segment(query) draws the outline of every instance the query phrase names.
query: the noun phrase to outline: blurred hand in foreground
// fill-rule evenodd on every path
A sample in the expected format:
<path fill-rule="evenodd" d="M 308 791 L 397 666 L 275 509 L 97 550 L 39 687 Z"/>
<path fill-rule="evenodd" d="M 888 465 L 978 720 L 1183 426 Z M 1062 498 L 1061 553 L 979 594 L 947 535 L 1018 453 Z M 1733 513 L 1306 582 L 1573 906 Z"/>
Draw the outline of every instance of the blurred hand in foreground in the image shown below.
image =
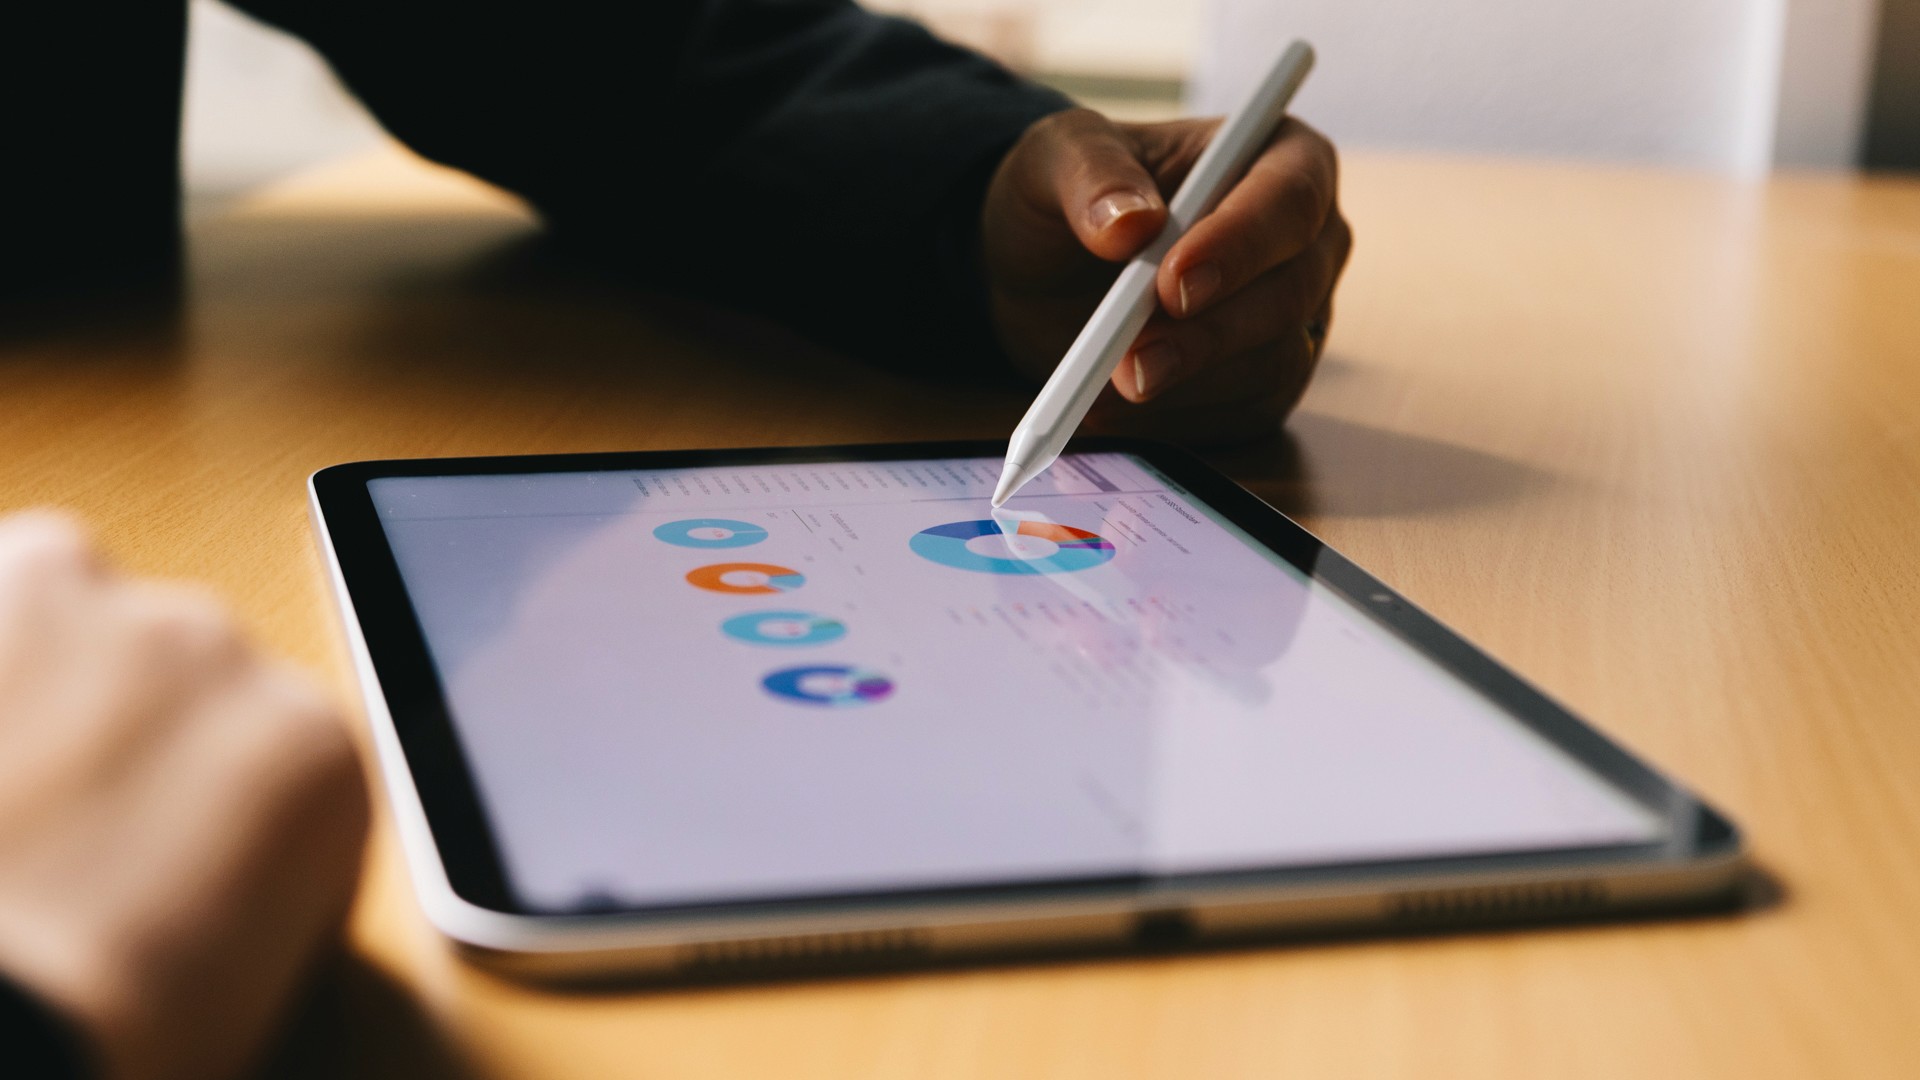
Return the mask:
<path fill-rule="evenodd" d="M 0 518 L 0 971 L 69 1019 L 91 1049 L 97 1074 L 108 1080 L 231 1076 L 251 1063 L 308 965 L 339 924 L 355 881 L 368 812 L 362 778 L 341 718 L 306 678 L 259 656 L 242 639 L 232 619 L 208 596 L 182 587 L 128 579 L 107 568 L 72 522 L 47 513 Z"/>
<path fill-rule="evenodd" d="M 1193 442 L 1243 442 L 1275 431 L 1306 389 L 1331 321 L 1333 291 L 1352 247 L 1352 233 L 1337 206 L 1337 162 L 1333 146 L 1314 130 L 1289 117 L 1238 185 L 1173 247 L 1158 269 L 1159 309 L 1114 374 L 1112 388 L 1091 418 L 1102 428 L 1148 430 Z M 996 170 L 983 208 L 982 255 L 993 318 L 1002 344 L 1023 372 L 1042 380 L 1058 362 L 1123 264 L 1152 240 L 1167 220 L 1166 204 L 1220 123 L 1212 118 L 1149 124 L 1117 123 L 1087 109 L 1049 115 L 1029 128 Z"/>

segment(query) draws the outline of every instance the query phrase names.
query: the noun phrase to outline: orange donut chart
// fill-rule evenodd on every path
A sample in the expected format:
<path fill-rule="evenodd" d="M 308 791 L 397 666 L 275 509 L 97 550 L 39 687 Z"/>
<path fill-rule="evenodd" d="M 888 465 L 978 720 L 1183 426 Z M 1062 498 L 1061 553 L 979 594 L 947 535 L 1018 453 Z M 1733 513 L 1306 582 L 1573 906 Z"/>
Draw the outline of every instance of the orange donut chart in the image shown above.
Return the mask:
<path fill-rule="evenodd" d="M 686 580 L 692 585 L 709 591 L 730 594 L 763 595 L 791 591 L 805 584 L 805 577 L 797 571 L 776 565 L 756 563 L 723 563 L 699 567 L 686 574 Z"/>

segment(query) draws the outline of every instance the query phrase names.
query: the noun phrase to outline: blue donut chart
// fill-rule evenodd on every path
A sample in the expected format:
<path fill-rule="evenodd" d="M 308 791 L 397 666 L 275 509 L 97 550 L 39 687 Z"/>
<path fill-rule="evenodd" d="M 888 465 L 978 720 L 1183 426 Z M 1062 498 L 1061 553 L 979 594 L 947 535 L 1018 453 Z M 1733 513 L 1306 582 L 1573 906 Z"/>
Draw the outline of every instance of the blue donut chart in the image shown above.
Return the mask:
<path fill-rule="evenodd" d="M 762 526 L 731 519 L 713 518 L 680 519 L 663 524 L 652 530 L 655 538 L 675 546 L 700 549 L 737 548 L 760 543 L 768 538 L 769 532 Z"/>
<path fill-rule="evenodd" d="M 785 647 L 818 645 L 838 640 L 846 635 L 847 627 L 839 620 L 809 612 L 791 611 L 766 611 L 738 615 L 724 621 L 721 626 L 723 632 L 734 639 L 752 644 Z"/>
<path fill-rule="evenodd" d="M 894 684 L 890 679 L 874 671 L 840 665 L 812 665 L 781 669 L 762 678 L 762 687 L 776 697 L 795 703 L 826 707 L 854 707 L 878 703 L 893 694 Z"/>
<path fill-rule="evenodd" d="M 1019 521 L 1015 533 L 1054 542 L 1058 549 L 1043 557 L 1026 558 L 980 554 L 968 547 L 968 542 L 980 537 L 1005 535 L 1001 525 L 992 519 L 948 523 L 931 527 L 914 535 L 909 542 L 911 550 L 922 557 L 943 566 L 975 572 L 1007 575 L 1081 572 L 1104 564 L 1112 559 L 1117 551 L 1111 541 L 1085 530 L 1048 522 Z"/>

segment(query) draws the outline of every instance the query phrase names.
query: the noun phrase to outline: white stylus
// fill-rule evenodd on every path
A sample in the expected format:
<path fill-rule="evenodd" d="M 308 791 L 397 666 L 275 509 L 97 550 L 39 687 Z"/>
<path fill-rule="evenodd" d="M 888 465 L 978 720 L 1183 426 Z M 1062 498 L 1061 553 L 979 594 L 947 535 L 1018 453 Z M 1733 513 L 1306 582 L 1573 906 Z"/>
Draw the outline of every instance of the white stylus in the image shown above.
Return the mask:
<path fill-rule="evenodd" d="M 1288 104 L 1313 64 L 1314 52 L 1306 42 L 1297 39 L 1288 46 L 1247 102 L 1231 115 L 1201 155 L 1169 204 L 1168 221 L 1154 241 L 1129 261 L 1013 432 L 1004 469 L 991 502 L 999 508 L 1019 489 L 1053 464 L 1151 315 L 1156 301 L 1155 279 L 1162 258 L 1193 224 L 1212 211 L 1248 168 L 1284 119 Z"/>

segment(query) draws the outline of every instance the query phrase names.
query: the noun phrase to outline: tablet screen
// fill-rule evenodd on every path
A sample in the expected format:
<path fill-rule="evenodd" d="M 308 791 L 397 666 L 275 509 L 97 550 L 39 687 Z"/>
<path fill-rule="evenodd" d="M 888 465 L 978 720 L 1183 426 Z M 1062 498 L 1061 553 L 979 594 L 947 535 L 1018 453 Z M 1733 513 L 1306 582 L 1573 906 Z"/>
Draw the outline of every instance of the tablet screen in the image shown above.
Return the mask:
<path fill-rule="evenodd" d="M 449 711 L 512 888 L 530 910 L 596 910 L 1109 876 L 1156 875 L 1650 842 L 1661 837 L 1663 820 L 1439 666 L 1342 595 L 1291 565 L 1134 454 L 1069 454 L 994 517 L 987 505 L 1001 462 L 976 458 L 371 479 L 368 486 L 445 690 Z"/>

